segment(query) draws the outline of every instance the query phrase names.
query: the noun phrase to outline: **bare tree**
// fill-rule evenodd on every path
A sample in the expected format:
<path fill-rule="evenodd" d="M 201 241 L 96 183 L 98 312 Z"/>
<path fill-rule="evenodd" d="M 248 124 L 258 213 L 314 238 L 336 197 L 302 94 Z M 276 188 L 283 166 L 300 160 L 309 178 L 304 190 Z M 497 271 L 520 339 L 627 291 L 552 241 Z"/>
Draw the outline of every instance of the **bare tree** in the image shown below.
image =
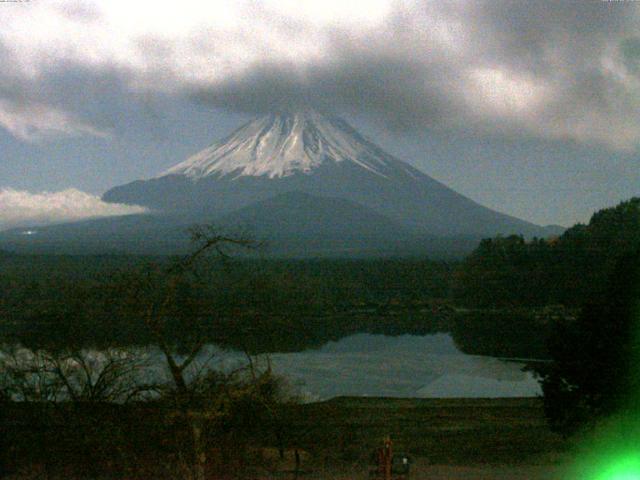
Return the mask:
<path fill-rule="evenodd" d="M 52 352 L 44 350 L 30 350 L 17 345 L 5 347 L 0 362 L 0 389 L 7 398 L 17 401 L 28 402 L 111 402 L 122 403 L 135 399 L 156 390 L 156 386 L 141 382 L 137 375 L 146 365 L 138 356 L 121 349 L 109 349 L 100 352 L 87 350 L 65 350 L 61 352 Z"/>
<path fill-rule="evenodd" d="M 7 399 L 26 402 L 54 402 L 60 400 L 63 395 L 64 385 L 53 371 L 50 354 L 43 351 L 34 351 L 14 345 L 4 347 L 0 361 L 0 390 Z"/>
<path fill-rule="evenodd" d="M 105 462 L 112 463 L 115 458 L 133 465 L 131 454 L 122 445 L 123 434 L 115 417 L 113 404 L 122 404 L 135 400 L 147 398 L 149 394 L 157 394 L 156 386 L 145 384 L 140 374 L 146 370 L 146 365 L 139 355 L 120 349 L 108 349 L 104 351 L 78 350 L 49 351 L 28 349 L 17 345 L 3 347 L 0 357 L 0 396 L 9 401 L 32 404 L 22 410 L 28 415 L 28 426 L 38 433 L 31 438 L 34 443 L 28 447 L 36 450 L 47 475 L 61 456 L 53 454 L 62 434 L 63 442 L 73 440 L 73 452 L 78 454 L 81 461 L 78 465 L 98 473 Z"/>
<path fill-rule="evenodd" d="M 194 329 L 196 323 L 215 314 L 209 302 L 188 298 L 184 290 L 197 290 L 206 286 L 212 271 L 207 268 L 211 262 L 228 262 L 234 250 L 256 248 L 259 244 L 247 238 L 221 235 L 212 226 L 200 226 L 192 229 L 191 234 L 195 246 L 193 252 L 177 261 L 167 268 L 142 276 L 132 290 L 131 302 L 138 311 L 143 322 L 163 356 L 172 380 L 172 392 L 178 411 L 189 427 L 193 446 L 193 460 L 192 477 L 196 480 L 205 479 L 206 451 L 203 435 L 205 423 L 219 412 L 225 410 L 223 405 L 203 407 L 203 381 L 194 381 L 188 375 L 189 368 L 194 366 L 206 342 L 204 335 L 195 335 L 187 345 L 182 345 L 186 353 L 178 354 L 172 341 L 169 324 L 181 323 L 184 330 Z M 209 395 L 218 402 L 228 402 L 231 397 L 227 395 Z M 212 380 L 211 376 L 201 375 L 200 379 Z M 227 377 L 223 383 L 229 386 L 231 377 Z"/>

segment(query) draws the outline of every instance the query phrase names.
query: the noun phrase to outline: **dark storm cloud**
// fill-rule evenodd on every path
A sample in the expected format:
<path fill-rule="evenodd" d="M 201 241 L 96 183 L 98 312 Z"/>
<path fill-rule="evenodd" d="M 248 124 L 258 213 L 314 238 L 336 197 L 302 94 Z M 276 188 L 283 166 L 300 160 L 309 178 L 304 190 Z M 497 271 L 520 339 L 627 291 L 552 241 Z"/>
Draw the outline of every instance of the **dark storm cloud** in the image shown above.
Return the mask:
<path fill-rule="evenodd" d="M 207 85 L 196 85 L 194 98 L 226 109 L 259 112 L 285 104 L 314 103 L 325 109 L 370 114 L 397 130 L 458 127 L 501 132 L 510 135 L 523 133 L 603 143 L 622 148 L 633 148 L 638 142 L 639 77 L 638 72 L 638 7 L 630 2 L 491 2 L 480 3 L 423 4 L 408 12 L 399 12 L 382 28 L 352 36 L 341 30 L 332 31 L 326 56 L 310 65 L 283 63 L 257 64 L 238 75 Z M 440 28 L 451 43 L 441 42 L 443 36 L 429 32 L 429 28 Z M 419 19 L 434 19 L 441 23 L 423 22 Z M 477 72 L 483 80 L 473 81 Z"/>
<path fill-rule="evenodd" d="M 517 1 L 457 2 L 393 2 L 384 18 L 366 25 L 357 22 L 323 21 L 303 15 L 278 11 L 265 2 L 247 2 L 240 24 L 230 27 L 199 26 L 175 35 L 162 31 L 129 32 L 129 43 L 124 44 L 131 52 L 105 49 L 104 41 L 112 31 L 97 36 L 103 22 L 99 9 L 72 2 L 63 4 L 62 15 L 77 27 L 90 22 L 89 45 L 77 55 L 59 60 L 55 54 L 40 61 L 38 74 L 25 80 L 23 67 L 0 72 L 0 101 L 24 103 L 34 101 L 68 113 L 78 122 L 88 122 L 97 128 L 117 129 L 120 113 L 131 107 L 127 99 L 161 92 L 190 97 L 194 101 L 235 112 L 255 113 L 311 105 L 326 111 L 371 116 L 395 131 L 467 129 L 482 134 L 515 136 L 522 135 L 604 144 L 614 148 L 635 149 L 640 140 L 640 39 L 640 4 L 633 2 L 527 2 Z M 10 55 L 16 52 L 0 36 L 0 43 Z"/>
<path fill-rule="evenodd" d="M 436 83 L 442 83 L 442 69 L 436 73 L 403 59 L 381 58 L 364 51 L 360 54 L 340 52 L 330 64 L 314 66 L 302 73 L 294 66 L 275 64 L 266 64 L 255 67 L 245 75 L 228 79 L 214 86 L 199 86 L 192 88 L 191 97 L 196 101 L 204 102 L 232 111 L 247 113 L 262 113 L 287 108 L 295 109 L 311 106 L 324 111 L 338 113 L 369 113 L 383 118 L 388 125 L 395 129 L 413 128 L 417 125 L 435 127 L 446 122 L 458 108 L 453 100 L 437 91 Z M 424 89 L 424 82 L 431 82 L 432 89 Z"/>
<path fill-rule="evenodd" d="M 4 105 L 15 106 L 16 115 L 21 113 L 24 118 L 48 112 L 60 113 L 61 117 L 54 118 L 50 125 L 40 124 L 29 117 L 24 120 L 30 124 L 24 129 L 14 126 L 14 132 L 18 137 L 29 140 L 56 134 L 71 135 L 88 134 L 96 136 L 120 136 L 132 128 L 132 120 L 136 120 L 138 129 L 145 129 L 148 134 L 166 134 L 167 126 L 163 124 L 162 112 L 156 106 L 159 101 L 164 100 L 164 94 L 150 90 L 132 90 L 130 83 L 135 74 L 128 69 L 105 66 L 94 68 L 73 62 L 57 62 L 48 67 L 45 73 L 32 78 L 24 77 L 7 70 L 0 73 L 0 106 Z"/>

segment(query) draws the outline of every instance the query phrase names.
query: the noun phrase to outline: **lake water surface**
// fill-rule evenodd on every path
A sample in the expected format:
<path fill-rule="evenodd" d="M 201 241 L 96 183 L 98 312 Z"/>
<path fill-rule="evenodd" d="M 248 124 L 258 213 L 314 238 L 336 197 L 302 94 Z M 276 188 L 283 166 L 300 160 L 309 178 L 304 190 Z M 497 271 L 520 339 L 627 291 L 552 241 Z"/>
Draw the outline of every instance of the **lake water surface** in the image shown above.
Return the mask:
<path fill-rule="evenodd" d="M 422 336 L 405 335 L 397 336 L 374 335 L 362 333 L 331 342 L 317 350 L 296 353 L 274 354 L 270 356 L 274 371 L 286 376 L 306 396 L 313 399 L 325 399 L 342 395 L 437 398 L 466 397 L 482 397 L 486 398 L 536 396 L 541 393 L 539 385 L 531 373 L 523 371 L 523 364 L 486 357 L 468 355 L 459 351 L 449 335 L 441 334 Z"/>
<path fill-rule="evenodd" d="M 411 335 L 393 336 L 361 333 L 330 342 L 318 349 L 292 353 L 273 353 L 268 356 L 274 372 L 286 377 L 296 392 L 308 400 L 321 400 L 339 396 L 355 396 L 425 398 L 481 397 L 485 398 L 508 397 L 529 397 L 541 394 L 540 386 L 531 373 L 523 371 L 524 364 L 482 356 L 467 355 L 459 351 L 450 335 L 438 334 L 421 336 Z M 223 358 L 222 363 L 226 368 L 243 361 L 243 356 L 236 352 L 219 353 Z"/>
<path fill-rule="evenodd" d="M 459 351 L 450 335 L 444 334 L 391 336 L 378 334 L 360 333 L 326 343 L 322 348 L 292 353 L 275 353 L 259 357 L 258 364 L 264 367 L 269 361 L 274 372 L 287 378 L 292 390 L 306 401 L 323 400 L 338 396 L 355 396 L 425 398 L 478 397 L 482 398 L 538 396 L 542 391 L 531 373 L 523 371 L 524 364 L 489 357 L 469 355 Z M 213 345 L 207 345 L 191 368 L 191 376 L 198 369 L 215 368 L 228 371 L 247 363 L 247 358 L 242 352 L 224 351 Z M 141 381 L 170 381 L 162 352 L 152 347 L 125 350 L 135 353 L 134 358 L 145 358 L 147 367 L 140 369 Z M 99 351 L 86 351 L 92 362 L 100 363 L 104 357 Z"/>

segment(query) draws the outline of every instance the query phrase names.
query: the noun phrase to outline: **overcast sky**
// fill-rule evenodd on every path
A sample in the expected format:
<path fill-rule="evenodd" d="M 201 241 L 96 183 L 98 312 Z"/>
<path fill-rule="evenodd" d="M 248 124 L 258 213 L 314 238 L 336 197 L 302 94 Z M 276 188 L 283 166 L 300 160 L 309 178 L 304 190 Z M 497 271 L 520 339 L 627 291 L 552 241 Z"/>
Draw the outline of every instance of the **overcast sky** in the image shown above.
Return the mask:
<path fill-rule="evenodd" d="M 470 1 L 352 0 L 124 1 L 32 0 L 28 2 L 0 1 L 0 228 L 23 223 L 136 211 L 124 206 L 106 206 L 96 197 L 112 186 L 155 175 L 216 140 L 254 116 L 285 105 L 312 104 L 325 111 L 342 115 L 385 149 L 482 204 L 540 224 L 585 222 L 593 211 L 640 193 L 640 1 Z"/>

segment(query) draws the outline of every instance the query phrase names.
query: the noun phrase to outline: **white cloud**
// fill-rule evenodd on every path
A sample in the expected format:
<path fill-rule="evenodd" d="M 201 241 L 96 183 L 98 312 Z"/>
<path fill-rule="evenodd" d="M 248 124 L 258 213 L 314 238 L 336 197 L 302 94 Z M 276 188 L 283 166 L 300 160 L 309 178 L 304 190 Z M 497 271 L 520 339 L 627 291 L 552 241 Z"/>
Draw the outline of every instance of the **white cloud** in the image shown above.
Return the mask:
<path fill-rule="evenodd" d="M 467 91 L 468 101 L 471 106 L 476 101 L 481 109 L 485 110 L 489 108 L 494 109 L 497 115 L 513 116 L 535 110 L 548 95 L 542 82 L 527 78 L 516 73 L 498 69 L 483 68 L 470 71 L 470 82 Z"/>
<path fill-rule="evenodd" d="M 36 226 L 91 218 L 142 213 L 147 210 L 143 207 L 132 205 L 116 204 L 103 202 L 99 197 L 74 189 L 69 189 L 57 192 L 49 192 L 33 193 L 6 188 L 0 190 L 0 231 L 11 228 L 17 227 Z"/>

